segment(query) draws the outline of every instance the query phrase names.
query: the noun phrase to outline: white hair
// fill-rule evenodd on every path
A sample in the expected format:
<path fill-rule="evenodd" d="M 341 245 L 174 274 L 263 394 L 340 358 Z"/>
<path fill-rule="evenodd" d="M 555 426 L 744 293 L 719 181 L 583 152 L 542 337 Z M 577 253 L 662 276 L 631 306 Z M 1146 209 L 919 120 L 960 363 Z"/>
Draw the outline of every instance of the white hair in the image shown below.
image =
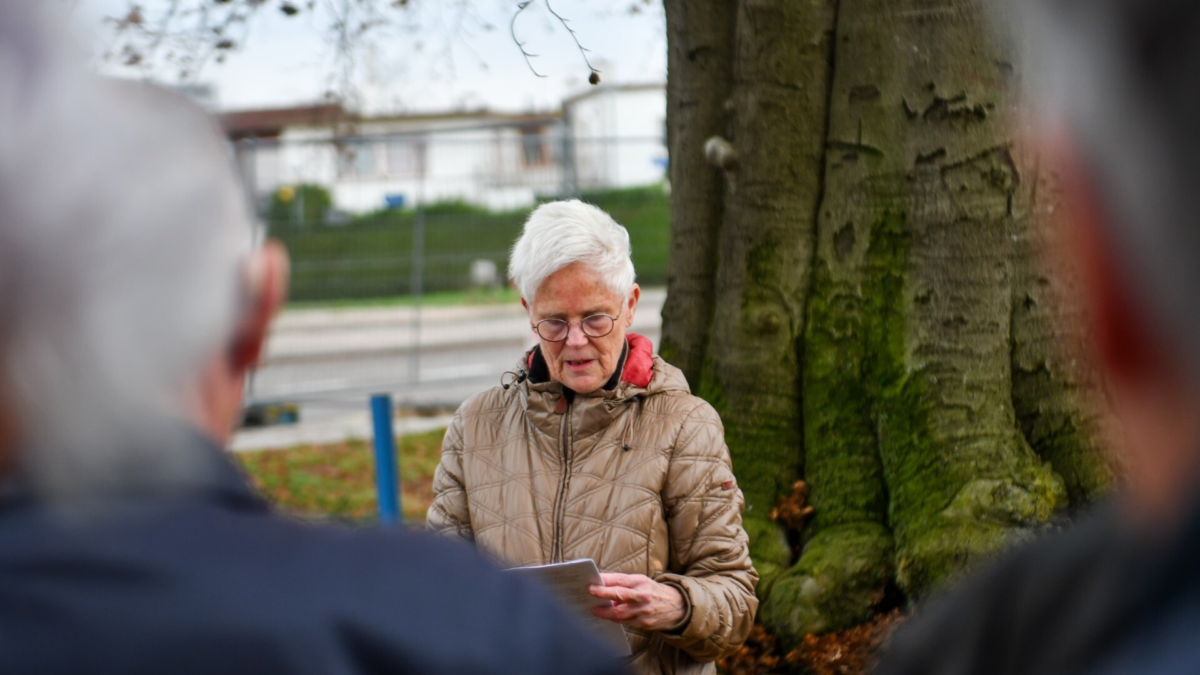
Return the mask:
<path fill-rule="evenodd" d="M 24 445 L 18 459 L 37 487 L 54 494 L 86 492 L 88 487 L 184 476 L 197 464 L 181 449 L 187 396 L 203 365 L 231 338 L 244 283 L 243 268 L 252 244 L 254 223 L 227 149 L 214 124 L 202 111 L 179 96 L 145 85 L 105 80 L 85 71 L 39 2 L 0 3 L 0 318 L 0 386 L 15 407 Z"/>
<path fill-rule="evenodd" d="M 635 281 L 635 272 L 631 257 L 631 247 L 628 232 L 601 209 L 577 200 L 548 202 L 534 210 L 524 225 L 522 234 L 513 247 L 509 265 L 509 276 L 527 301 L 532 303 L 538 289 L 546 278 L 571 264 L 580 263 L 597 273 L 611 291 L 626 298 Z"/>

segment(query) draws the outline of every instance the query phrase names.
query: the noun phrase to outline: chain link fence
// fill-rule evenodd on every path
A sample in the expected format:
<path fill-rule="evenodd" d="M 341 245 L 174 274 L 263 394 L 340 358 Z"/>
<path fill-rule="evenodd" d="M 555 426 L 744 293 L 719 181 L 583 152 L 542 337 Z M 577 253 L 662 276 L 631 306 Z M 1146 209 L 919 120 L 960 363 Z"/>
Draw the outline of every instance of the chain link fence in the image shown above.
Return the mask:
<path fill-rule="evenodd" d="M 467 388 L 510 367 L 531 339 L 518 294 L 507 285 L 507 255 L 530 211 L 545 200 L 578 198 L 604 209 L 629 230 L 639 282 L 645 287 L 665 286 L 669 243 L 669 194 L 665 181 L 666 149 L 662 138 L 573 138 L 561 124 L 497 125 L 402 133 L 240 140 L 233 147 L 268 234 L 286 244 L 293 262 L 290 303 L 276 324 L 263 365 L 251 380 L 248 395 L 252 402 L 358 399 L 360 393 L 376 390 L 431 392 L 427 398 L 453 404 L 462 393 L 436 394 L 462 381 Z M 658 336 L 654 293 L 641 330 Z"/>

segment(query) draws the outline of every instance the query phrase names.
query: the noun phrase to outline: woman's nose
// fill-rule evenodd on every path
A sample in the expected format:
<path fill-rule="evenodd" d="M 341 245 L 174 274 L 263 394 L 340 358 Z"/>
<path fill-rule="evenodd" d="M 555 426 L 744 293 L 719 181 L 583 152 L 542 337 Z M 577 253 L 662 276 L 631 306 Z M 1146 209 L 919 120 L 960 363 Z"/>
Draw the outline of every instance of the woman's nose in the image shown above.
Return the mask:
<path fill-rule="evenodd" d="M 589 338 L 583 331 L 582 326 L 577 324 L 570 324 L 568 327 L 568 335 L 566 340 L 567 346 L 577 347 L 581 347 L 587 344 Z"/>

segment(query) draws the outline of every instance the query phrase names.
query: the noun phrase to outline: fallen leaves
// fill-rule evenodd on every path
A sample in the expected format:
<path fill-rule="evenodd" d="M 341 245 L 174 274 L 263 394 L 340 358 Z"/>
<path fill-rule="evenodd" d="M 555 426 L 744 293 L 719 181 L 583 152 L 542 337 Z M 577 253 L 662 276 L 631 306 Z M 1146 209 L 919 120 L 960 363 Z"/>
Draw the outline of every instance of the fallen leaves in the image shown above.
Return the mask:
<path fill-rule="evenodd" d="M 805 481 L 799 480 L 793 484 L 791 494 L 780 498 L 777 504 L 769 514 L 769 519 L 777 521 L 787 529 L 800 532 L 813 514 L 813 507 L 806 505 L 809 489 Z"/>
<path fill-rule="evenodd" d="M 747 641 L 732 654 L 718 661 L 718 670 L 725 675 L 767 675 L 800 672 L 816 675 L 864 675 L 873 667 L 883 642 L 906 617 L 898 610 L 876 616 L 868 622 L 848 630 L 818 636 L 806 635 L 798 648 L 783 655 L 777 638 L 760 625 L 755 625 Z"/>
<path fill-rule="evenodd" d="M 790 663 L 799 665 L 814 675 L 859 675 L 867 672 L 873 667 L 880 648 L 889 635 L 905 618 L 899 609 L 880 615 L 869 622 L 848 630 L 819 636 L 806 635 L 800 647 L 787 655 L 786 659 Z"/>

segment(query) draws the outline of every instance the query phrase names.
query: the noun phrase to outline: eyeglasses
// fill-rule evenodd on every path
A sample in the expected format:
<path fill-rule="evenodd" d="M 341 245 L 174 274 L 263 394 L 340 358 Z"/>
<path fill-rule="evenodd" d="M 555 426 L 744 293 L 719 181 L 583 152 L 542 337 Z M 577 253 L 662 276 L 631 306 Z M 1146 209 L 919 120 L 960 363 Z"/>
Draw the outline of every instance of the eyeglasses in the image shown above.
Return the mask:
<path fill-rule="evenodd" d="M 577 322 L 585 336 L 592 338 L 599 338 L 607 336 L 614 330 L 616 320 L 623 311 L 623 307 L 616 317 L 605 314 L 596 314 L 587 317 Z M 569 335 L 569 329 L 573 322 L 569 322 L 558 319 L 547 319 L 532 325 L 533 330 L 544 340 L 551 342 L 565 341 Z"/>

